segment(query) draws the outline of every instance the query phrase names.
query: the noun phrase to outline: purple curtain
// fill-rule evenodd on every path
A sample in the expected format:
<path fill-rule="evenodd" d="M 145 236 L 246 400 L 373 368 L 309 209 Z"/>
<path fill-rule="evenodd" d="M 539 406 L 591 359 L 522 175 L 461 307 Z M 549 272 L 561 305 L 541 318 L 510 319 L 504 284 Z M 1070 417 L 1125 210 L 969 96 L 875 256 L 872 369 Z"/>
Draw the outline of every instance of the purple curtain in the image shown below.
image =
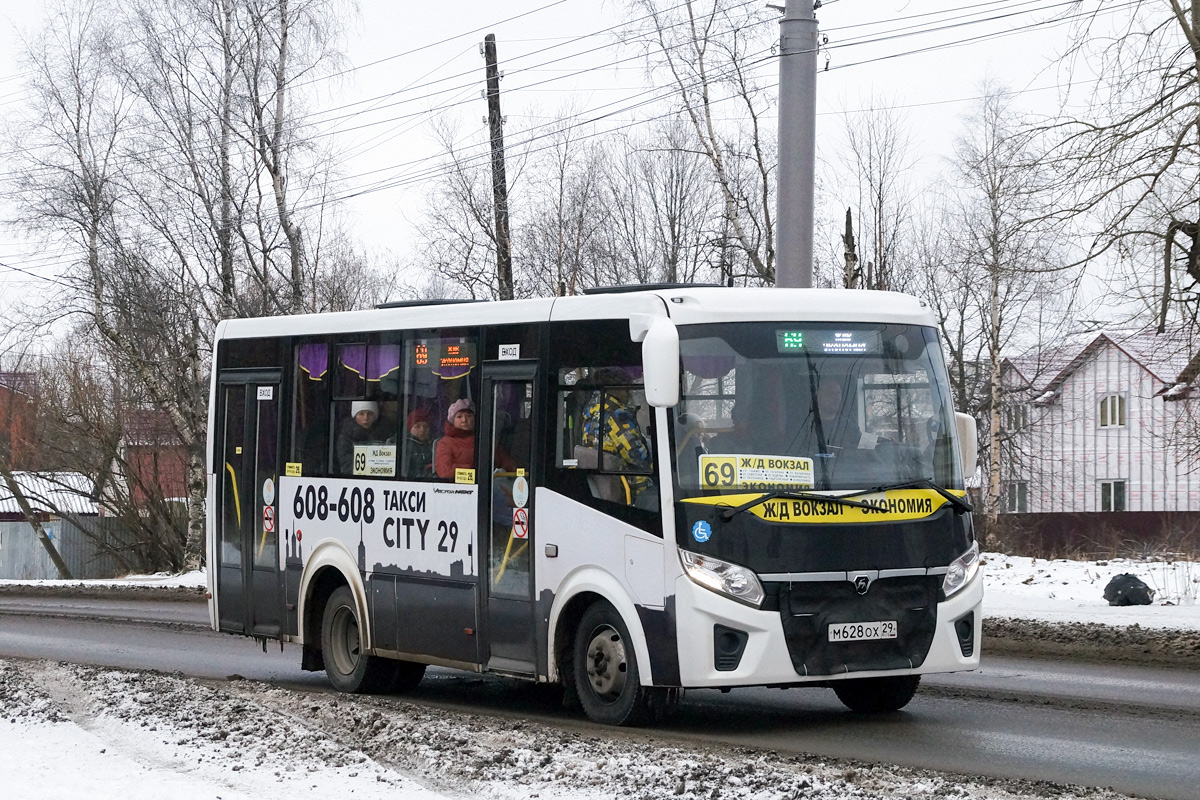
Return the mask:
<path fill-rule="evenodd" d="M 323 343 L 300 345 L 297 349 L 297 366 L 306 373 L 309 379 L 316 381 L 323 380 L 328 368 L 328 346 Z"/>
<path fill-rule="evenodd" d="M 400 345 L 382 345 L 370 347 L 367 356 L 367 379 L 373 381 L 378 381 L 390 374 L 399 370 L 400 364 L 401 349 Z"/>

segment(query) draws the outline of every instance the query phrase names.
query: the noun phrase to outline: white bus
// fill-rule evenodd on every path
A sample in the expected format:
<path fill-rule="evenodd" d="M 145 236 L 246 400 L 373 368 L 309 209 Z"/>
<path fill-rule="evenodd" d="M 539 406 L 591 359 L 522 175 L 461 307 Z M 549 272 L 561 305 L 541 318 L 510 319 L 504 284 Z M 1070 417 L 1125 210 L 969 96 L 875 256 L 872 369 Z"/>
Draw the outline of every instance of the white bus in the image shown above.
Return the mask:
<path fill-rule="evenodd" d="M 983 587 L 963 476 L 975 465 L 975 422 L 954 411 L 933 318 L 923 302 L 905 295 L 856 291 L 655 286 L 605 289 L 583 296 L 501 302 L 398 303 L 360 312 L 225 321 L 217 330 L 210 411 L 208 549 L 211 622 L 215 630 L 301 644 L 303 669 L 325 670 L 334 688 L 349 692 L 402 691 L 416 686 L 428 664 L 561 684 L 595 721 L 614 725 L 645 721 L 690 688 L 827 686 L 852 710 L 887 711 L 905 706 L 923 674 L 978 667 Z"/>

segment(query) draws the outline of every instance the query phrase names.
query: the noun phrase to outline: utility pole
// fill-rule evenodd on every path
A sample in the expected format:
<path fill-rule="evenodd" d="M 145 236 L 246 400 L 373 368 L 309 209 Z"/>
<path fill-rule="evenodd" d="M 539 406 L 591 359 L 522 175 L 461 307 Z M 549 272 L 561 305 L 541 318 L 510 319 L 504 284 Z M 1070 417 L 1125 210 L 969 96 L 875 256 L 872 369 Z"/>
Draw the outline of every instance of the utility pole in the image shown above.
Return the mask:
<path fill-rule="evenodd" d="M 498 68 L 495 34 L 487 34 L 481 48 L 486 64 L 486 96 L 488 104 L 488 122 L 491 140 L 493 187 L 493 201 L 495 217 L 495 238 L 497 253 L 497 272 L 499 300 L 511 300 L 514 296 L 504 150 L 502 127 L 503 121 L 500 111 L 499 92 L 500 74 Z"/>
<path fill-rule="evenodd" d="M 817 50 L 818 27 L 814 10 L 814 0 L 786 0 L 783 17 L 780 22 L 780 54 L 777 210 L 776 217 L 777 244 L 776 267 L 776 286 L 810 288 L 813 284 L 813 250 Z"/>

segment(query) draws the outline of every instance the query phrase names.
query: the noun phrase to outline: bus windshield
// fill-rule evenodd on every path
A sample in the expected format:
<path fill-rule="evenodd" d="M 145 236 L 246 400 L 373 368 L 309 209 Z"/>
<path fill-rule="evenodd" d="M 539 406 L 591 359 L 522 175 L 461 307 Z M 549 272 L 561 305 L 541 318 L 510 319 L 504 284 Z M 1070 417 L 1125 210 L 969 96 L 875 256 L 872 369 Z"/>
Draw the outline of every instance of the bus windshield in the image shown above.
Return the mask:
<path fill-rule="evenodd" d="M 859 491 L 927 480 L 945 489 L 963 489 L 963 479 L 953 446 L 954 421 L 946 373 L 935 331 L 930 328 L 896 324 L 766 323 L 758 322 L 681 326 L 682 398 L 674 411 L 672 431 L 677 497 L 686 498 L 710 493 Z"/>

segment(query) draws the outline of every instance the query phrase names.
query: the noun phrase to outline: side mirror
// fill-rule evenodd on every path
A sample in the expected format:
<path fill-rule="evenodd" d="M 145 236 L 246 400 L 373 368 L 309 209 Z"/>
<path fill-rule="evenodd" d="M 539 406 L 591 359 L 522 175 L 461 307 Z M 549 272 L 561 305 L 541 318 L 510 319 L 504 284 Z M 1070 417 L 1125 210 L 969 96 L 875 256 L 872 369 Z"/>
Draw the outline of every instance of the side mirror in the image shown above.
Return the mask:
<path fill-rule="evenodd" d="M 974 417 L 960 412 L 955 412 L 955 418 L 957 433 L 961 455 L 964 480 L 970 478 L 977 470 L 978 455 L 977 423 Z"/>
<path fill-rule="evenodd" d="M 656 407 L 673 407 L 680 401 L 679 349 L 679 336 L 675 325 L 666 317 L 657 317 L 651 322 L 642 342 L 645 395 L 650 405 Z"/>

